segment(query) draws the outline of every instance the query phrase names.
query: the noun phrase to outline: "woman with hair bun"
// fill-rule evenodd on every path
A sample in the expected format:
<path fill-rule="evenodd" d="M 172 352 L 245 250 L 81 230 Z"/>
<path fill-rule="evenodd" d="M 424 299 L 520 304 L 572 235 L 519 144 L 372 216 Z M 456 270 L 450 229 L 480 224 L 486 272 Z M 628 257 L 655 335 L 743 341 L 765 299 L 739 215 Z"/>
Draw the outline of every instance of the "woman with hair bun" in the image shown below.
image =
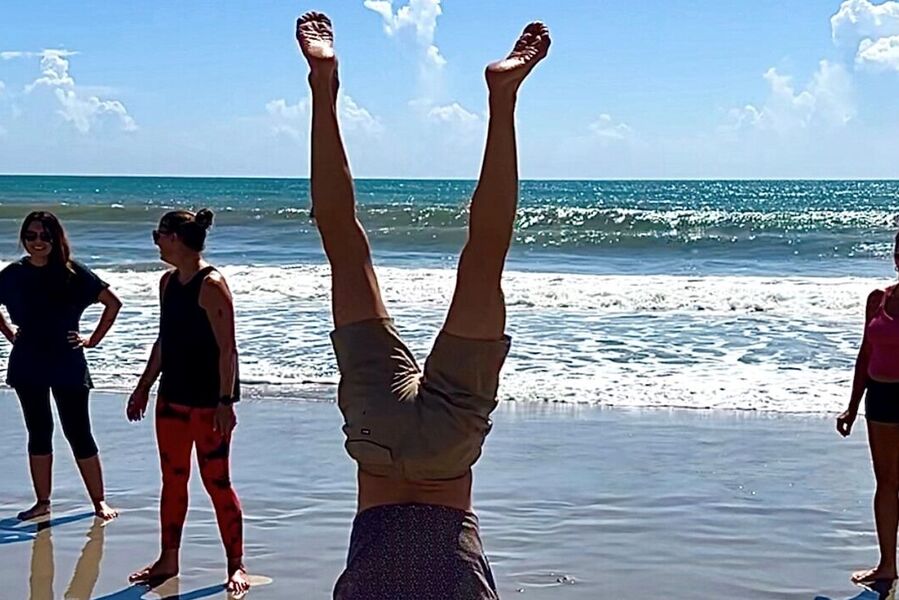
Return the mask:
<path fill-rule="evenodd" d="M 58 218 L 51 212 L 35 211 L 27 215 L 22 224 L 19 240 L 27 255 L 0 271 L 0 303 L 6 307 L 15 330 L 0 313 L 0 332 L 13 346 L 9 356 L 7 382 L 16 392 L 21 404 L 28 435 L 29 464 L 36 500 L 33 506 L 17 515 L 21 521 L 46 516 L 50 511 L 53 453 L 53 417 L 50 404 L 50 395 L 52 390 L 63 431 L 72 450 L 97 516 L 107 522 L 118 515 L 106 502 L 101 463 L 91 428 L 89 409 L 90 390 L 93 386 L 83 349 L 96 347 L 104 338 L 116 319 L 122 304 L 106 283 L 84 265 L 73 259 L 67 235 Z M 79 331 L 81 317 L 86 308 L 93 303 L 103 303 L 104 310 L 96 329 L 89 337 L 82 337 Z"/>
<path fill-rule="evenodd" d="M 188 505 L 188 482 L 192 449 L 196 446 L 199 469 L 204 486 L 212 501 L 227 558 L 227 589 L 233 593 L 246 592 L 249 583 L 243 562 L 242 510 L 230 478 L 229 457 L 232 431 L 236 425 L 234 405 L 239 399 L 240 391 L 232 298 L 224 277 L 202 257 L 207 233 L 213 221 L 213 212 L 205 208 L 196 213 L 181 210 L 165 213 L 152 235 L 162 260 L 175 268 L 163 274 L 160 283 L 161 312 L 159 333 L 144 372 L 128 402 L 126 411 L 129 421 L 139 421 L 145 416 L 151 386 L 161 376 L 155 411 L 155 424 L 162 474 L 161 509 L 161 555 L 155 563 L 131 575 L 131 582 L 155 584 L 178 575 L 181 538 Z"/>

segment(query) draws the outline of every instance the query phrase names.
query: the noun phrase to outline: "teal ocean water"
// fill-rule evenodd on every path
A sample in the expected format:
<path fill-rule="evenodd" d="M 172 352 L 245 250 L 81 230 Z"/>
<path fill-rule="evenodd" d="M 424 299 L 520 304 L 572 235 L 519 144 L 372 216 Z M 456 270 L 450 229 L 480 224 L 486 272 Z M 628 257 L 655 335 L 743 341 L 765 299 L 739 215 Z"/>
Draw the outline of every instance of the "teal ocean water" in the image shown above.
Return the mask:
<path fill-rule="evenodd" d="M 894 278 L 891 243 L 899 213 L 899 181 L 524 181 L 521 186 L 521 212 L 505 282 L 514 347 L 503 378 L 502 397 L 522 401 L 814 412 L 836 410 L 846 397 L 867 291 Z M 329 345 L 328 272 L 309 214 L 308 184 L 306 180 L 0 176 L 0 261 L 18 258 L 17 229 L 24 214 L 38 206 L 56 211 L 69 230 L 77 257 L 106 277 L 126 303 L 121 317 L 107 341 L 89 357 L 97 383 L 104 388 L 126 391 L 139 372 L 153 338 L 158 311 L 155 285 L 164 268 L 149 235 L 160 215 L 172 207 L 212 208 L 217 214 L 207 256 L 224 271 L 236 295 L 239 346 L 252 394 L 330 400 L 336 373 Z M 452 287 L 454 263 L 465 237 L 466 208 L 473 181 L 358 180 L 359 215 L 370 234 L 382 286 L 390 309 L 414 350 L 425 353 L 442 321 Z"/>

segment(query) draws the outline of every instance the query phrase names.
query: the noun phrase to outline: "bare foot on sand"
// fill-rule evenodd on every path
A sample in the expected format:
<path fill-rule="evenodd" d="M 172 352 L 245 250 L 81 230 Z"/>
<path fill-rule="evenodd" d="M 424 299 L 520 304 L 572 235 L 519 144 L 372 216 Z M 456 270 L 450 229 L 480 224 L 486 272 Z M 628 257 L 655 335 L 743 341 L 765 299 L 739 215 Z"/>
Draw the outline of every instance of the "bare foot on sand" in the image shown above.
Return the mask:
<path fill-rule="evenodd" d="M 104 501 L 99 501 L 94 503 L 95 516 L 107 522 L 115 519 L 118 515 L 118 511 L 112 508 Z"/>
<path fill-rule="evenodd" d="M 20 520 L 25 521 L 45 516 L 50 514 L 51 504 L 49 500 L 44 501 L 37 501 L 33 506 L 26 510 L 18 513 L 17 518 Z"/>
<path fill-rule="evenodd" d="M 178 575 L 179 571 L 178 551 L 163 551 L 160 557 L 156 562 L 141 570 L 133 573 L 129 577 L 129 582 L 139 584 L 146 584 L 154 587 L 161 583 Z"/>
<path fill-rule="evenodd" d="M 309 12 L 298 18 L 296 26 L 296 37 L 302 53 L 310 67 L 309 83 L 324 82 L 333 85 L 332 91 L 336 94 L 338 84 L 337 73 L 337 61 L 333 44 L 333 28 L 330 20 L 325 14 L 314 12 Z"/>
<path fill-rule="evenodd" d="M 229 565 L 228 570 L 229 573 L 226 587 L 229 593 L 238 598 L 246 594 L 250 587 L 250 583 L 244 566 L 242 562 L 238 561 L 235 565 Z"/>
<path fill-rule="evenodd" d="M 489 64 L 486 70 L 487 83 L 491 94 L 506 92 L 515 93 L 523 80 L 540 61 L 547 55 L 551 42 L 549 30 L 543 23 L 533 22 L 526 26 L 510 54 L 505 59 Z"/>
<path fill-rule="evenodd" d="M 890 569 L 880 566 L 870 569 L 854 572 L 851 578 L 851 582 L 858 584 L 871 583 L 877 581 L 888 580 L 892 580 L 897 578 L 896 568 Z"/>

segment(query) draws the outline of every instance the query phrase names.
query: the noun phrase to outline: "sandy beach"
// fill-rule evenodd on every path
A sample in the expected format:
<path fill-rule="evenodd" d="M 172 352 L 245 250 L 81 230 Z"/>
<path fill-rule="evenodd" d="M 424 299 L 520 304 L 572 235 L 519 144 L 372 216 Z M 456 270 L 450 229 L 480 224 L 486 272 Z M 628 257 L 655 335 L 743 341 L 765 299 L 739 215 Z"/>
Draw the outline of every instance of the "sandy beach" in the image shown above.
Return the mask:
<path fill-rule="evenodd" d="M 496 413 L 495 426 L 475 474 L 476 502 L 485 544 L 503 597 L 544 598 L 619 598 L 639 596 L 811 599 L 819 595 L 841 600 L 860 593 L 847 581 L 851 571 L 877 559 L 869 499 L 873 488 L 862 421 L 851 439 L 839 440 L 829 417 L 704 411 L 635 410 L 505 403 Z M 0 440 L 0 468 L 5 475 L 0 513 L 0 576 L 3 599 L 86 598 L 123 600 L 145 598 L 222 598 L 223 557 L 213 513 L 195 471 L 191 481 L 192 503 L 184 542 L 181 576 L 158 591 L 129 587 L 125 576 L 157 555 L 159 473 L 151 421 L 128 425 L 122 414 L 122 395 L 96 392 L 93 401 L 94 424 L 106 468 L 109 500 L 122 511 L 121 518 L 101 528 L 86 514 L 85 496 L 63 438 L 58 431 L 52 527 L 21 526 L 12 521 L 16 511 L 31 501 L 25 458 L 24 432 L 15 398 L 6 391 L 0 397 L 0 417 L 7 425 Z M 249 571 L 260 578 L 251 598 L 327 598 L 342 567 L 354 508 L 353 466 L 342 450 L 339 414 L 334 403 L 251 399 L 241 404 L 233 458 L 234 479 L 246 512 L 246 552 Z"/>

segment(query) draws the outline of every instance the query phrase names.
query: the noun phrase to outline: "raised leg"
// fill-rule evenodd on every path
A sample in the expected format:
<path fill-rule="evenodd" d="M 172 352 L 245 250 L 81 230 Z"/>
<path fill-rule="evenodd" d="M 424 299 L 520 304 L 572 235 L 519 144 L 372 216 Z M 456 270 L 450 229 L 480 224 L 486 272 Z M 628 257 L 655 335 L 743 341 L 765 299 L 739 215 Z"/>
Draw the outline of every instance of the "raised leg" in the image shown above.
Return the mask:
<path fill-rule="evenodd" d="M 311 12 L 301 16 L 297 23 L 296 33 L 300 48 L 310 67 L 309 82 L 312 94 L 311 191 L 314 217 L 331 267 L 332 287 L 332 311 L 336 327 L 370 319 L 387 317 L 372 263 L 369 242 L 362 226 L 356 217 L 354 189 L 349 166 L 340 132 L 337 113 L 338 72 L 333 46 L 333 32 L 330 20 L 324 14 Z"/>
<path fill-rule="evenodd" d="M 456 286 L 443 331 L 460 337 L 483 340 L 497 340 L 503 335 L 505 326 L 505 304 L 501 286 L 501 279 L 506 256 L 511 242 L 518 198 L 518 170 L 514 115 L 518 89 L 521 83 L 539 61 L 546 56 L 550 43 L 549 30 L 540 23 L 532 23 L 527 26 L 508 57 L 487 67 L 486 76 L 489 92 L 490 113 L 485 151 L 480 177 L 471 203 L 468 239 L 459 261 Z"/>

